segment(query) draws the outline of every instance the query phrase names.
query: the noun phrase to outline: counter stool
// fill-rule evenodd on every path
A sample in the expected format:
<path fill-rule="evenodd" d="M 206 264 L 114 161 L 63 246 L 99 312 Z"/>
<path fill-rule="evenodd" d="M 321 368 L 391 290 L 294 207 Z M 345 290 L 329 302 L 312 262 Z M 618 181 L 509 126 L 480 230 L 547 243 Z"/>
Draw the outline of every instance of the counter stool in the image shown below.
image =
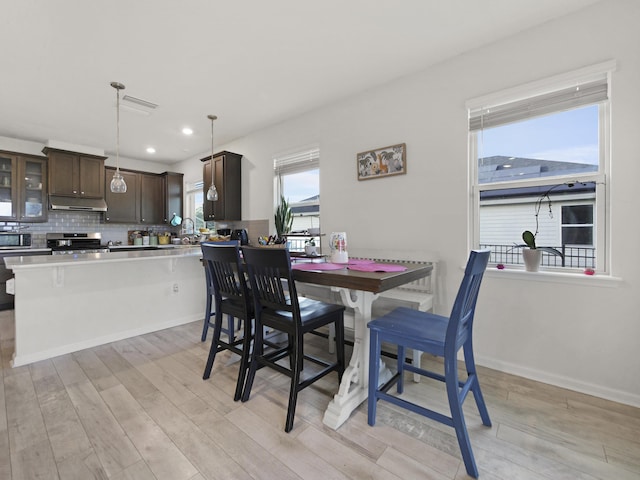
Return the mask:
<path fill-rule="evenodd" d="M 297 296 L 296 286 L 292 274 L 289 251 L 285 249 L 276 249 L 243 247 L 243 254 L 254 300 L 255 320 L 255 339 L 246 383 L 242 398 L 243 402 L 248 400 L 257 370 L 266 366 L 286 375 L 291 379 L 285 431 L 290 432 L 293 426 L 297 397 L 300 391 L 331 372 L 336 371 L 340 382 L 345 368 L 344 337 L 344 306 L 332 304 Z M 304 334 L 330 324 L 334 324 L 336 335 L 336 361 L 329 361 L 304 354 Z M 287 334 L 288 344 L 283 348 L 265 351 L 265 341 L 263 336 L 264 326 Z M 304 359 L 321 366 L 319 370 L 309 374 L 310 367 L 305 373 L 309 375 L 301 380 Z M 289 357 L 289 368 L 278 361 Z"/>
<path fill-rule="evenodd" d="M 237 241 L 230 244 L 223 244 L 205 243 L 201 245 L 207 276 L 207 281 L 211 286 L 213 300 L 215 304 L 215 310 L 213 326 L 213 336 L 208 358 L 203 376 L 204 380 L 208 379 L 217 353 L 223 350 L 230 350 L 241 357 L 240 367 L 234 397 L 237 402 L 241 397 L 247 372 L 252 334 L 253 305 L 247 284 Z M 226 342 L 221 339 L 222 325 L 222 318 L 225 313 L 229 318 L 228 333 L 228 338 Z M 235 319 L 239 320 L 244 326 L 242 337 L 236 339 L 234 329 Z M 206 332 L 202 334 L 206 337 Z"/>

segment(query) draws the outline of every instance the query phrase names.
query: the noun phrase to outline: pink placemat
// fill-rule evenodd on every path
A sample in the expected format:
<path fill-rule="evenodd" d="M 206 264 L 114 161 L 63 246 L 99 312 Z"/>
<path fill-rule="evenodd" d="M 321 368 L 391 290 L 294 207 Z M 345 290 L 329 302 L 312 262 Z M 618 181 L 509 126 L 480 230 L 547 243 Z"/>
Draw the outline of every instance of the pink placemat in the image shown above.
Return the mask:
<path fill-rule="evenodd" d="M 324 270 L 337 270 L 345 268 L 345 265 L 336 264 L 332 263 L 297 263 L 292 265 L 292 269 L 299 270 L 311 271 Z"/>
<path fill-rule="evenodd" d="M 353 270 L 368 272 L 395 272 L 406 271 L 407 267 L 400 265 L 384 263 L 369 263 L 367 264 L 353 265 L 349 264 L 347 268 Z"/>
<path fill-rule="evenodd" d="M 375 263 L 374 260 L 366 259 L 349 259 L 348 264 L 349 265 L 360 265 L 371 264 Z"/>

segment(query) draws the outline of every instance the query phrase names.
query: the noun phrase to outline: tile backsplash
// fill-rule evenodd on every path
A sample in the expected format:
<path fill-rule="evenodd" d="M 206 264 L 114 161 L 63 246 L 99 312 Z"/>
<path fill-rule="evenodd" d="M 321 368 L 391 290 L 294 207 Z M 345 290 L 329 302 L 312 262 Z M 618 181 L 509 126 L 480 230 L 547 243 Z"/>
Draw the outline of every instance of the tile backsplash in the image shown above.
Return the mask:
<path fill-rule="evenodd" d="M 0 230 L 8 230 L 20 227 L 24 233 L 32 233 L 32 246 L 37 249 L 46 247 L 45 237 L 47 233 L 54 233 L 98 232 L 102 233 L 102 242 L 106 243 L 109 241 L 127 243 L 127 235 L 129 230 L 151 230 L 155 232 L 163 232 L 167 231 L 178 234 L 181 227 L 172 227 L 168 225 L 116 224 L 104 223 L 102 212 L 83 212 L 49 211 L 47 223 L 30 223 L 0 222 Z"/>
<path fill-rule="evenodd" d="M 128 230 L 144 230 L 158 232 L 168 231 L 176 235 L 180 233 L 181 227 L 172 227 L 166 224 L 157 225 L 139 224 L 116 224 L 104 223 L 103 214 L 98 212 L 49 211 L 47 223 L 32 223 L 0 222 L 0 230 L 11 230 L 19 227 L 25 232 L 32 234 L 32 247 L 37 248 L 46 248 L 46 233 L 53 233 L 100 232 L 102 236 L 102 241 L 105 245 L 108 241 L 127 243 Z M 269 224 L 268 220 L 252 220 L 250 221 L 217 222 L 227 228 L 244 228 L 248 230 L 250 242 L 255 245 L 259 236 L 268 235 Z"/>

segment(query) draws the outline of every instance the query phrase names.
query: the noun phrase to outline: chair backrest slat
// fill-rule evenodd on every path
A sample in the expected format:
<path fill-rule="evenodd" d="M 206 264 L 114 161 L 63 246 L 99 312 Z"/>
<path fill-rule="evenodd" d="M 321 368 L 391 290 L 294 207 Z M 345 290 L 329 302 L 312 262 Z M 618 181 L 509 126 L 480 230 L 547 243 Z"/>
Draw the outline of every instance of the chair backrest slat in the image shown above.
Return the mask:
<path fill-rule="evenodd" d="M 475 308 L 483 275 L 489 260 L 490 252 L 489 248 L 482 250 L 472 250 L 469 257 L 465 271 L 449 320 L 445 342 L 445 349 L 452 349 L 456 352 L 460 345 L 471 335 L 472 331 Z"/>
<path fill-rule="evenodd" d="M 251 283 L 251 286 L 255 301 L 265 308 L 290 312 L 294 313 L 294 317 L 300 317 L 296 314 L 299 310 L 295 283 L 292 276 L 289 252 L 285 249 L 270 249 L 255 247 L 243 247 L 243 253 Z"/>
<path fill-rule="evenodd" d="M 248 297 L 248 289 L 237 242 L 228 244 L 202 244 L 201 247 L 208 279 L 211 283 L 213 287 L 215 296 L 218 301 L 224 298 L 232 298 L 245 301 L 243 300 Z"/>

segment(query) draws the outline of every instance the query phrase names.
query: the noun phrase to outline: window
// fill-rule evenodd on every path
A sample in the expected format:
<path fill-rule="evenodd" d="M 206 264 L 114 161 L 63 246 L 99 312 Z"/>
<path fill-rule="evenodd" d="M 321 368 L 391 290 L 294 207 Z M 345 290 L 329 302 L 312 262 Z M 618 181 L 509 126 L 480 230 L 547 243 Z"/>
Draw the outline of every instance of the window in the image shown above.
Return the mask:
<path fill-rule="evenodd" d="M 276 196 L 275 203 L 277 204 L 281 195 L 289 202 L 293 215 L 292 233 L 304 234 L 310 232 L 319 232 L 320 226 L 320 201 L 319 178 L 319 148 L 315 147 L 280 156 L 274 158 L 274 166 L 276 185 Z M 304 250 L 304 242 L 310 238 L 303 238 L 289 237 L 290 249 L 294 251 Z M 314 234 L 317 245 L 319 245 L 319 236 Z"/>
<path fill-rule="evenodd" d="M 522 265 L 522 231 L 529 230 L 536 234 L 536 245 L 554 248 L 564 255 L 558 256 L 543 251 L 542 266 L 567 269 L 595 268 L 602 272 L 607 270 L 607 174 L 608 168 L 607 145 L 609 98 L 609 65 L 605 68 L 586 69 L 574 76 L 555 79 L 469 102 L 469 129 L 472 200 L 472 241 L 475 246 L 492 248 L 491 262 Z"/>
<path fill-rule="evenodd" d="M 185 216 L 193 219 L 195 224 L 196 232 L 200 228 L 205 228 L 206 224 L 204 220 L 203 207 L 203 201 L 204 197 L 203 190 L 204 181 L 198 181 L 198 182 L 187 184 L 185 198 Z"/>

